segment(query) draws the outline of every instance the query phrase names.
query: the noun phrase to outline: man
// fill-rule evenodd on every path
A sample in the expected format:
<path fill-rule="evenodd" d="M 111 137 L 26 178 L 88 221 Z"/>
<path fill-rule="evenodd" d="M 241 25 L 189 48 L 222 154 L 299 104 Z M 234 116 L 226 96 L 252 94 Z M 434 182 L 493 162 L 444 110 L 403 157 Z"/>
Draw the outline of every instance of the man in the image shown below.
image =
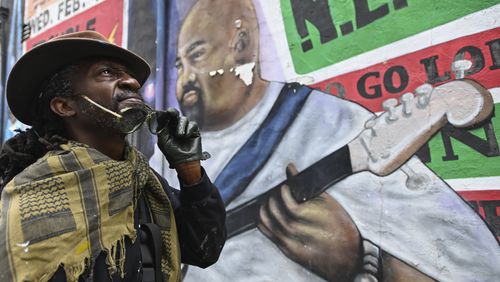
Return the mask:
<path fill-rule="evenodd" d="M 299 205 L 291 196 L 289 188 L 284 186 L 278 194 L 263 202 L 260 212 L 259 230 L 253 229 L 228 239 L 218 264 L 204 273 L 194 267 L 187 272 L 186 281 L 353 281 L 373 281 L 377 278 L 392 281 L 491 281 L 500 275 L 497 265 L 500 261 L 498 243 L 479 216 L 440 179 L 414 157 L 406 165 L 406 171 L 399 170 L 386 177 L 378 177 L 368 172 L 357 173 L 336 184 L 319 196 Z M 259 196 L 295 173 L 302 170 L 345 145 L 359 134 L 372 114 L 356 104 L 300 86 L 264 81 L 259 76 L 258 49 L 259 41 L 257 21 L 251 1 L 216 1 L 200 0 L 194 6 L 182 24 L 178 40 L 178 73 L 177 96 L 183 113 L 196 119 L 202 125 L 203 147 L 217 153 L 206 164 L 207 173 L 220 184 L 236 178 L 242 181 L 233 189 L 221 188 L 221 194 L 231 210 L 250 200 L 261 201 Z M 237 76 L 235 69 L 255 64 L 249 75 L 254 75 L 251 84 L 247 83 L 248 73 L 240 72 Z M 414 191 L 406 182 L 415 179 L 425 179 Z M 275 144 L 267 141 L 280 133 L 282 137 Z M 267 148 L 272 148 L 269 156 L 263 156 Z"/>
<path fill-rule="evenodd" d="M 158 145 L 179 176 L 180 192 L 172 188 L 148 166 L 144 156 L 126 142 L 125 136 L 137 123 L 133 112 L 141 112 L 145 105 L 138 90 L 150 74 L 149 65 L 136 54 L 110 43 L 104 36 L 91 30 L 60 36 L 27 52 L 15 65 L 8 80 L 7 97 L 11 111 L 20 121 L 33 127 L 7 141 L 0 156 L 2 183 L 0 233 L 0 281 L 78 281 L 82 280 L 107 281 L 180 281 L 180 262 L 206 267 L 216 262 L 225 240 L 225 210 L 217 189 L 213 186 L 200 165 L 200 160 L 205 159 L 197 126 L 173 109 L 158 114 L 165 127 L 159 128 Z"/>

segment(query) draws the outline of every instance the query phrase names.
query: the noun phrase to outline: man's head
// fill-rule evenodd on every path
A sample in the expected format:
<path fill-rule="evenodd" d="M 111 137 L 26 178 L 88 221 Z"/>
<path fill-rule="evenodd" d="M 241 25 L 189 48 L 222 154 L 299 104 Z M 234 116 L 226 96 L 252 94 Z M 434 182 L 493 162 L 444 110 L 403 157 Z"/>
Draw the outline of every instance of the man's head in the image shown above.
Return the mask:
<path fill-rule="evenodd" d="M 220 129 L 234 123 L 253 107 L 260 99 L 259 93 L 255 94 L 257 88 L 261 87 L 262 81 L 257 75 L 258 63 L 258 25 L 256 15 L 251 0 L 236 1 L 218 0 L 200 0 L 194 6 L 184 21 L 179 34 L 177 56 L 178 79 L 176 89 L 177 95 L 182 111 L 193 119 L 197 120 L 204 130 Z M 249 82 L 242 79 L 244 74 L 236 75 L 239 66 L 252 63 L 256 64 L 252 70 L 253 80 Z"/>
<path fill-rule="evenodd" d="M 109 115 L 82 98 L 84 94 L 103 106 L 116 111 L 128 103 L 140 98 L 137 93 L 138 88 L 145 82 L 150 72 L 149 65 L 141 58 L 132 52 L 110 43 L 104 36 L 96 32 L 86 31 L 57 37 L 30 50 L 14 65 L 7 82 L 7 100 L 12 114 L 20 121 L 33 127 L 19 133 L 7 141 L 0 152 L 0 191 L 8 181 L 47 152 L 68 141 L 67 138 L 74 137 L 75 128 L 82 127 L 97 129 L 104 127 L 114 129 L 113 121 L 109 122 Z M 85 140 L 74 138 L 77 140 L 85 143 Z M 97 134 L 98 140 L 103 134 Z M 108 142 L 112 147 L 116 146 Z"/>
<path fill-rule="evenodd" d="M 90 74 L 91 68 L 95 73 L 97 63 L 105 73 L 114 72 L 113 77 L 120 76 L 114 84 L 114 89 L 107 89 L 108 92 L 113 92 L 117 94 L 132 88 L 135 93 L 149 75 L 150 71 L 149 65 L 141 58 L 135 54 L 111 43 L 99 33 L 90 31 L 85 31 L 65 35 L 55 38 L 34 48 L 21 57 L 11 71 L 7 85 L 7 98 L 11 111 L 17 119 L 26 124 L 31 125 L 37 122 L 40 113 L 47 109 L 40 109 L 40 107 L 50 107 L 51 111 L 62 118 L 67 117 L 71 112 L 67 106 L 73 101 L 75 106 L 81 107 L 82 114 L 86 112 L 92 107 L 85 103 L 76 103 L 81 94 L 102 101 L 105 95 L 112 95 L 99 88 L 106 80 Z M 135 82 L 129 82 L 132 77 Z M 114 99 L 120 99 L 117 95 Z M 106 106 L 112 106 L 111 102 Z"/>
<path fill-rule="evenodd" d="M 120 122 L 111 112 L 118 113 L 122 110 L 130 106 L 143 103 L 142 98 L 138 91 L 141 86 L 132 73 L 129 68 L 119 61 L 114 59 L 96 57 L 92 57 L 74 64 L 64 69 L 67 73 L 71 93 L 68 95 L 46 94 L 50 96 L 42 101 L 48 101 L 48 105 L 53 113 L 62 118 L 75 129 L 92 130 L 103 130 L 113 132 L 123 132 L 122 127 L 123 121 Z M 103 107 L 108 110 L 102 110 Z"/>

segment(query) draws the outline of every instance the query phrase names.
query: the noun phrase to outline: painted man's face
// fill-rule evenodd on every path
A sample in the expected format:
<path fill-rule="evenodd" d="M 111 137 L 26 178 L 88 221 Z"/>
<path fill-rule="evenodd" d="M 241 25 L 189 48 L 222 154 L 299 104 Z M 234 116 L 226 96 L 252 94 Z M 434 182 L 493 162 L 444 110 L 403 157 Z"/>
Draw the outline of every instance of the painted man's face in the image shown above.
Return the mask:
<path fill-rule="evenodd" d="M 185 20 L 179 34 L 177 58 L 178 79 L 176 86 L 176 95 L 183 113 L 200 124 L 201 128 L 205 130 L 215 130 L 224 128 L 225 124 L 241 111 L 241 105 L 248 96 L 246 85 L 234 74 L 234 67 L 239 63 L 235 59 L 231 41 L 237 30 L 231 25 L 224 24 L 228 20 L 217 18 L 218 13 L 209 7 L 195 5 Z"/>

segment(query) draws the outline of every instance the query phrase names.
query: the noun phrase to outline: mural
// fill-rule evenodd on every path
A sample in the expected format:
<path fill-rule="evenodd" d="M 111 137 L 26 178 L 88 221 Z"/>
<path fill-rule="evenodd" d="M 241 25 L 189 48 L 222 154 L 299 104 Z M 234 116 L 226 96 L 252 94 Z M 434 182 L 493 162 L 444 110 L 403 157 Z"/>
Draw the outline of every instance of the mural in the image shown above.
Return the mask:
<path fill-rule="evenodd" d="M 468 1 L 464 0 L 188 0 L 24 0 L 24 51 L 59 34 L 87 29 L 95 30 L 146 57 L 155 70 L 143 89 L 146 101 L 157 108 L 177 107 L 200 124 L 205 148 L 213 157 L 203 163 L 207 173 L 218 185 L 227 205 L 229 238 L 218 264 L 206 270 L 187 266 L 185 281 L 350 281 L 354 279 L 466 281 L 493 281 L 499 276 L 500 250 L 498 240 L 500 236 L 500 121 L 497 114 L 500 101 L 500 49 L 499 0 Z M 158 151 L 153 154 L 150 134 L 143 131 L 130 140 L 151 158 L 151 164 L 175 186 L 177 181 Z M 4 138 L 21 125 L 11 117 L 4 126 Z M 16 1 L 16 13 L 21 13 L 20 1 Z"/>
<path fill-rule="evenodd" d="M 500 201 L 500 160 L 497 141 L 500 121 L 492 113 L 498 102 L 499 26 L 495 18 L 500 11 L 499 1 L 419 1 L 253 0 L 200 0 L 196 1 L 173 1 L 170 7 L 168 57 L 176 57 L 175 62 L 167 60 L 165 79 L 176 83 L 166 98 L 201 125 L 204 149 L 213 155 L 203 165 L 220 190 L 227 205 L 229 238 L 218 263 L 208 269 L 188 268 L 184 281 L 346 281 L 363 279 L 463 281 L 491 281 L 500 275 L 496 266 L 500 262 L 498 205 Z M 150 162 L 160 170 L 167 167 L 157 151 Z M 171 183 L 177 183 L 176 177 L 166 169 L 162 171 Z"/>

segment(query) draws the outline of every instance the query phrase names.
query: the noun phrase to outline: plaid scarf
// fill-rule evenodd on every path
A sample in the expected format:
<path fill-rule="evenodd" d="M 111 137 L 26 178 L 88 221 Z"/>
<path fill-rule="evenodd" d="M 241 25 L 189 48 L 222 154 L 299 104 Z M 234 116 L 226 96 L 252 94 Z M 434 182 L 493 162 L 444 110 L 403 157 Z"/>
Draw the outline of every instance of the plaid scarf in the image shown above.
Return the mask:
<path fill-rule="evenodd" d="M 149 205 L 153 221 L 160 227 L 163 244 L 161 262 L 164 281 L 180 281 L 180 254 L 174 215 L 170 202 L 158 179 L 150 168 L 144 156 L 132 147 L 127 147 L 125 161 L 115 161 L 94 149 L 82 144 L 71 141 L 59 150 L 50 152 L 19 174 L 7 184 L 2 193 L 0 209 L 0 281 L 48 281 L 59 267 L 63 267 L 68 281 L 77 281 L 80 275 L 93 269 L 93 264 L 98 255 L 103 251 L 107 253 L 106 261 L 111 275 L 117 271 L 124 276 L 125 238 L 136 239 L 136 231 L 134 227 L 134 214 L 139 193 L 143 193 Z"/>

